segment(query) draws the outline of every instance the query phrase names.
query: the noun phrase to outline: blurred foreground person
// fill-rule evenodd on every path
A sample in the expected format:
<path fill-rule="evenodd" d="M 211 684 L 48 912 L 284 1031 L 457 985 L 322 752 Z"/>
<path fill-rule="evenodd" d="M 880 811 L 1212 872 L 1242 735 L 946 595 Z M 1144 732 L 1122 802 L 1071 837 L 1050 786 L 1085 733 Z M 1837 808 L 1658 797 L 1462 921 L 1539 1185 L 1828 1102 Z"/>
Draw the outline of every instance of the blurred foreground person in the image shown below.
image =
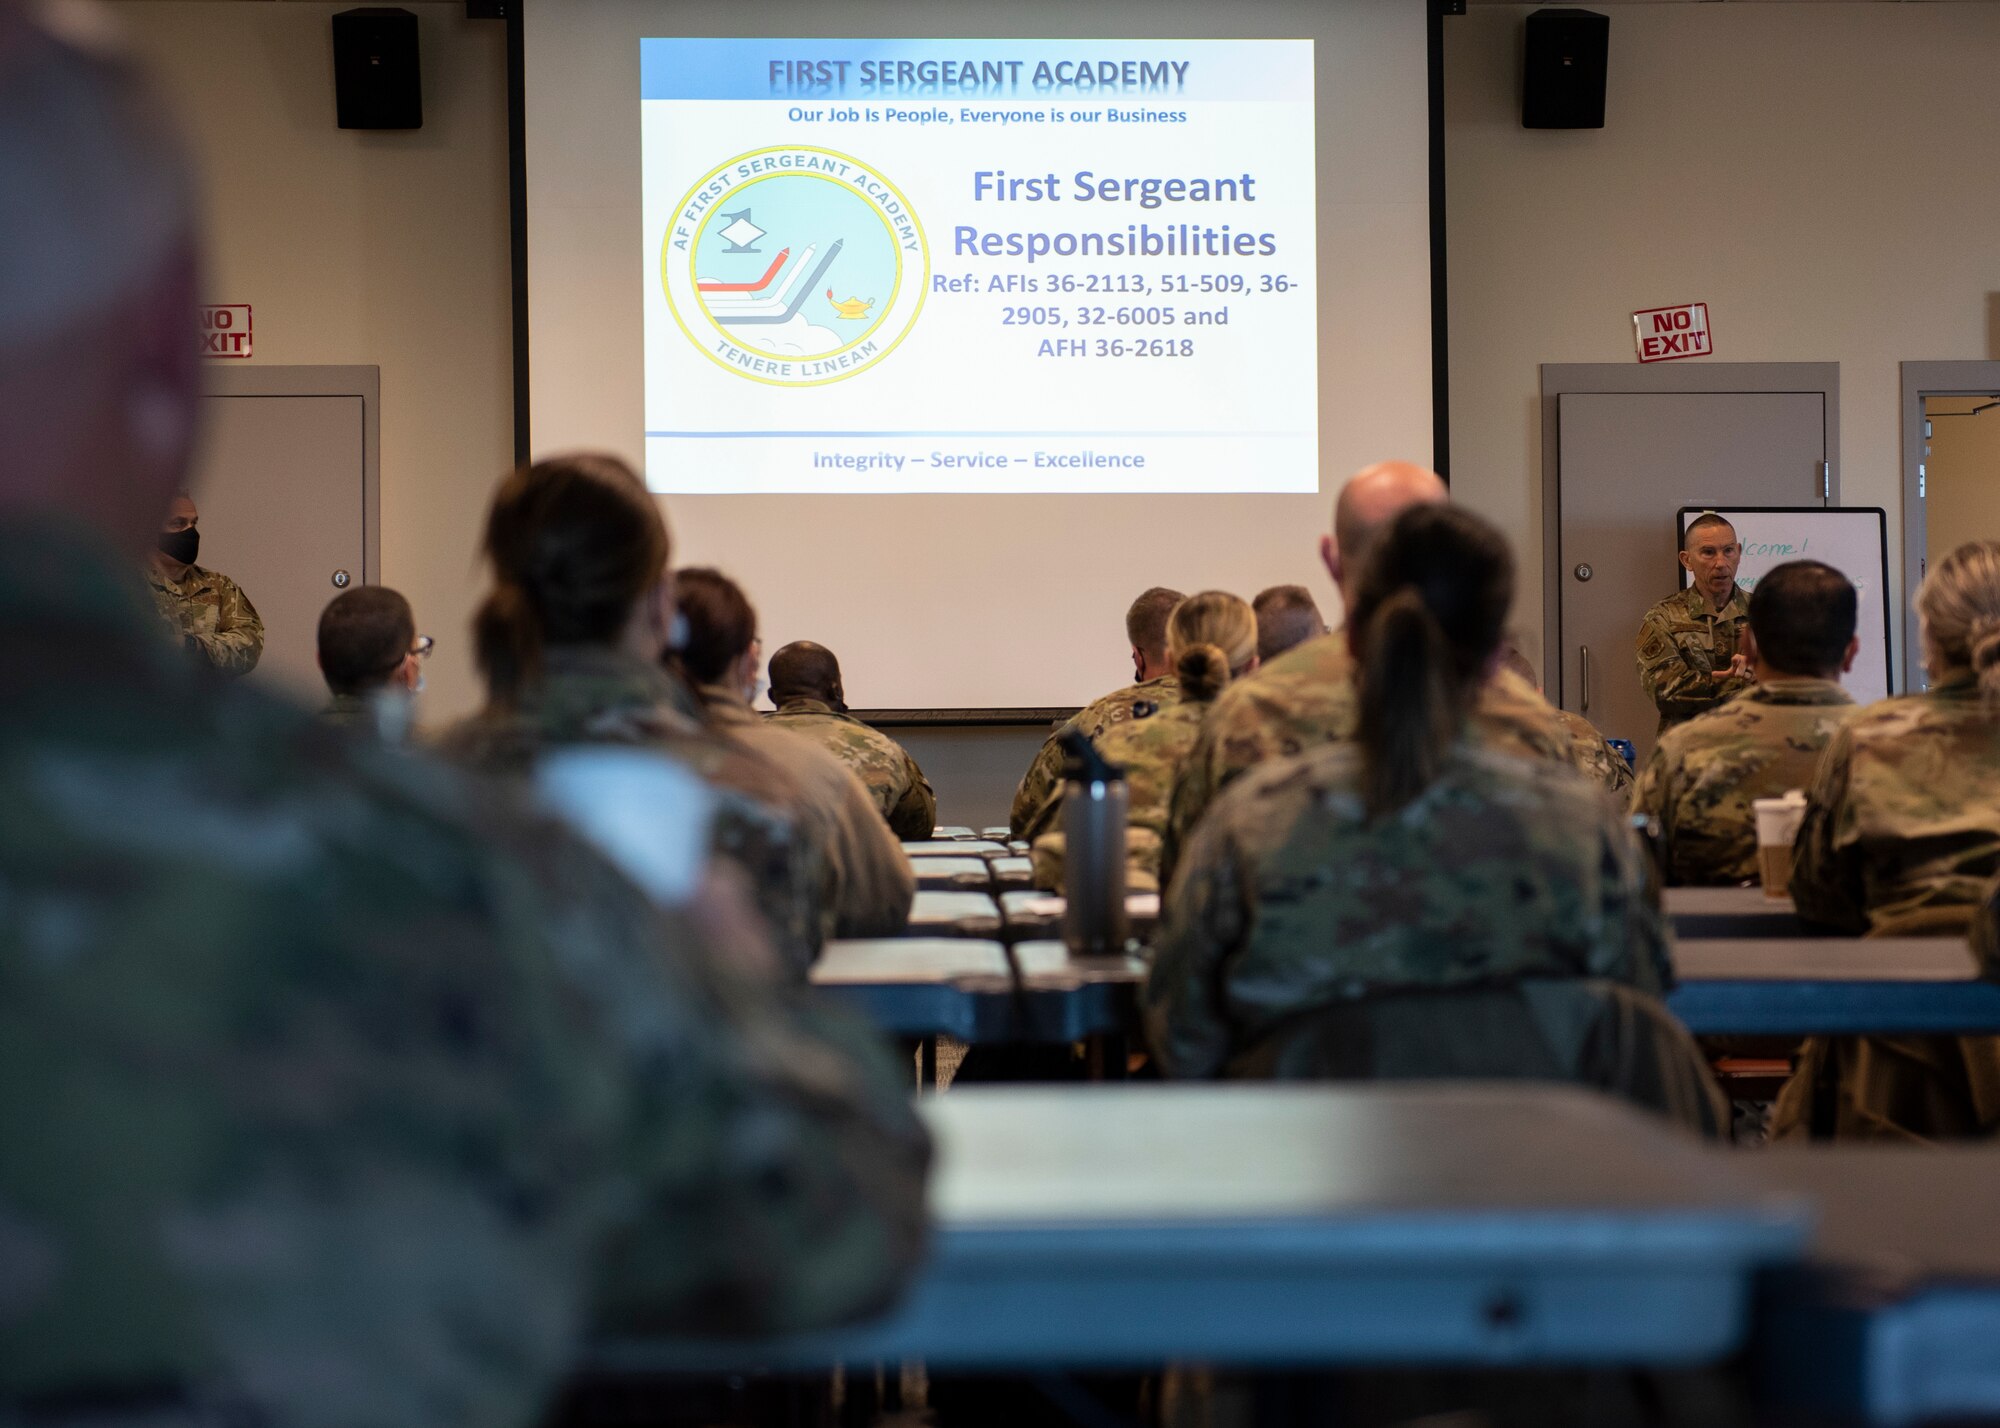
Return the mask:
<path fill-rule="evenodd" d="M 1964 544 L 1931 567 L 1914 599 L 1929 690 L 1886 700 L 1855 712 L 1834 735 L 1817 767 L 1795 848 L 1790 890 L 1801 916 L 1845 932 L 1876 936 L 1962 936 L 1972 927 L 1991 879 L 2000 873 L 2000 541 Z M 1812 1038 L 1774 1113 L 1773 1135 L 1811 1134 L 1841 1138 L 1934 1139 L 1990 1135 L 2000 1128 L 2000 1037 Z"/>
<path fill-rule="evenodd" d="M 742 1333 L 826 1323 L 882 1304 L 920 1249 L 924 1142 L 898 1085 L 833 1047 L 813 1010 L 728 973 L 685 913 L 658 909 L 578 841 L 444 769 L 331 733 L 310 716 L 241 686 L 218 687 L 164 640 L 140 568 L 185 471 L 198 405 L 192 188 L 163 118 L 119 59 L 55 35 L 12 0 L 0 0 L 0 527 L 0 666 L 17 673 L 0 705 L 0 1089 L 0 1421 L 15 1425 L 414 1427 L 530 1423 L 589 1325 Z"/>
<path fill-rule="evenodd" d="M 1094 739 L 1115 723 L 1140 709 L 1159 710 L 1178 702 L 1180 692 L 1166 649 L 1166 622 L 1183 597 L 1179 591 L 1153 586 L 1137 597 L 1127 611 L 1125 623 L 1133 666 L 1134 683 L 1094 701 L 1051 732 L 1018 786 L 1010 811 L 1010 827 L 1016 837 L 1024 836 L 1030 822 L 1060 785 L 1064 758 L 1061 739 L 1064 732 L 1073 728 Z"/>
<path fill-rule="evenodd" d="M 817 828 L 802 821 L 802 792 L 787 771 L 709 731 L 684 711 L 684 694 L 658 662 L 672 627 L 670 537 L 657 506 L 635 473 L 615 456 L 582 453 L 545 459 L 503 478 L 489 511 L 483 543 L 494 584 L 475 616 L 475 654 L 489 693 L 485 707 L 445 732 L 438 745 L 447 756 L 488 773 L 526 775 L 559 750 L 596 746 L 640 747 L 677 760 L 718 791 L 715 850 L 744 874 L 789 966 L 801 979 L 818 954 L 832 910 L 826 899 L 829 854 Z"/>
<path fill-rule="evenodd" d="M 1102 757 L 1125 769 L 1128 790 L 1127 829 L 1128 887 L 1136 891 L 1157 890 L 1161 846 L 1173 784 L 1215 697 L 1232 681 L 1258 668 L 1259 627 L 1251 606 L 1230 592 L 1206 591 L 1182 600 L 1170 617 L 1167 629 L 1168 659 L 1181 693 L 1180 702 L 1163 710 L 1127 716 L 1104 730 L 1094 741 Z M 1060 891 L 1063 885 L 1062 785 L 1058 786 L 1027 830 L 1034 843 L 1035 883 L 1041 888 Z"/>
<path fill-rule="evenodd" d="M 330 725 L 375 735 L 395 744 L 405 741 L 414 719 L 414 701 L 423 688 L 422 662 L 433 647 L 428 636 L 418 636 L 408 600 L 398 592 L 383 586 L 361 586 L 342 593 L 324 608 L 316 632 L 317 662 L 331 696 L 319 714 Z"/>
<path fill-rule="evenodd" d="M 1655 746 L 1633 798 L 1634 812 L 1651 814 L 1658 824 L 1663 872 L 1668 885 L 1728 885 L 1756 880 L 1759 872 L 1754 802 L 1809 786 L 1823 749 L 1857 707 L 1838 681 L 1857 655 L 1857 592 L 1843 574 L 1817 561 L 1791 561 L 1767 571 L 1748 600 L 1748 622 L 1742 646 L 1751 683 L 1722 704 L 1668 730 Z"/>
<path fill-rule="evenodd" d="M 798 790 L 797 817 L 825 851 L 827 876 L 824 898 L 833 937 L 895 936 L 905 928 L 914 898 L 914 873 L 866 789 L 843 762 L 811 740 L 764 720 L 752 708 L 762 658 L 755 611 L 735 583 L 711 568 L 691 568 L 676 573 L 673 598 L 685 623 L 685 637 L 674 658 L 693 688 L 711 728 L 728 741 L 781 768 Z"/>
<path fill-rule="evenodd" d="M 1347 627 L 1296 646 L 1219 694 L 1176 781 L 1162 863 L 1163 884 L 1174 876 L 1179 850 L 1212 800 L 1231 783 L 1262 762 L 1352 738 L 1357 728 L 1356 662 Z M 1355 592 L 1352 585 L 1371 541 L 1392 519 L 1413 505 L 1446 502 L 1449 492 L 1438 475 L 1409 462 L 1390 461 L 1362 469 L 1344 485 L 1336 501 L 1333 533 L 1320 537 L 1320 556 L 1339 588 L 1351 621 Z M 1561 763 L 1574 762 L 1574 745 L 1546 702 L 1520 677 L 1505 671 L 1478 686 L 1474 728 L 1496 749 Z"/>
<path fill-rule="evenodd" d="M 1422 503 L 1398 516 L 1369 548 L 1350 604 L 1350 644 L 1358 665 L 1356 738 L 1262 765 L 1230 785 L 1196 831 L 1170 895 L 1146 995 L 1153 1045 L 1170 1075 L 1517 1076 L 1575 1079 L 1623 1091 L 1711 1131 L 1727 1124 L 1691 1042 L 1652 1000 L 1670 980 L 1666 936 L 1639 849 L 1618 810 L 1581 774 L 1552 760 L 1527 760 L 1490 748 L 1473 726 L 1482 688 L 1496 675 L 1502 622 L 1513 595 L 1512 561 L 1503 539 L 1481 519 L 1449 506 Z"/>
<path fill-rule="evenodd" d="M 171 633 L 195 659 L 222 674 L 236 677 L 253 671 L 260 659 L 266 637 L 262 620 L 242 588 L 228 576 L 195 564 L 200 544 L 199 513 L 191 497 L 181 492 L 170 503 L 145 570 L 159 615 Z"/>
<path fill-rule="evenodd" d="M 771 722 L 818 744 L 846 764 L 867 787 L 896 838 L 919 842 L 933 836 L 937 806 L 933 789 L 913 757 L 893 738 L 849 715 L 838 660 L 830 650 L 810 641 L 796 641 L 778 650 L 769 661 L 770 696 L 776 711 L 766 717 Z"/>

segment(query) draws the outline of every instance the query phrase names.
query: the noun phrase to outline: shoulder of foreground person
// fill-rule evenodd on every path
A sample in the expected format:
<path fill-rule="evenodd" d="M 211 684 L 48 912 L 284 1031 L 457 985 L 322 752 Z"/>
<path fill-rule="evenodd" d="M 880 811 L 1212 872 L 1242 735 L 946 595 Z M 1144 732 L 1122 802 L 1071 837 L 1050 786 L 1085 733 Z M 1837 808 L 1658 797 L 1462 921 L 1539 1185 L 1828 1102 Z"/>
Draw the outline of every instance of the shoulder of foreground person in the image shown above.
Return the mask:
<path fill-rule="evenodd" d="M 0 838 L 0 881 L 34 894 L 39 953 L 16 940 L 0 1041 L 29 1058 L 34 1074 L 0 1078 L 0 1124 L 21 1127 L 66 1107 L 44 1154 L 0 1165 L 0 1204 L 9 1235 L 53 1247 L 49 1267 L 0 1333 L 0 1392 L 224 1365 L 235 1379 L 284 1386 L 287 1355 L 304 1355 L 404 1423 L 439 1399 L 486 1421 L 513 1421 L 530 1407 L 508 1399 L 560 1368 L 574 1323 L 596 1298 L 605 1312 L 693 1331 L 786 1329 L 867 1312 L 892 1293 L 920 1247 L 924 1139 L 891 1068 L 792 994 L 739 982 L 689 923 L 655 909 L 590 851 L 489 788 L 422 759 L 355 743 L 251 692 L 202 689 L 198 701 L 155 688 L 110 695 L 86 734 L 29 730 L 64 777 L 9 787 L 10 807 L 35 813 L 36 838 Z M 115 813 L 148 789 L 168 799 L 177 836 L 132 839 Z M 483 1345 L 470 1356 L 383 1354 L 383 1344 L 435 1342 L 447 1322 Z M 285 1252 L 253 1265 L 214 1256 L 247 1224 Z M 589 1282 L 607 1238 L 620 1247 L 607 1283 Z M 89 908 L 87 939 L 61 932 L 71 906 Z"/>

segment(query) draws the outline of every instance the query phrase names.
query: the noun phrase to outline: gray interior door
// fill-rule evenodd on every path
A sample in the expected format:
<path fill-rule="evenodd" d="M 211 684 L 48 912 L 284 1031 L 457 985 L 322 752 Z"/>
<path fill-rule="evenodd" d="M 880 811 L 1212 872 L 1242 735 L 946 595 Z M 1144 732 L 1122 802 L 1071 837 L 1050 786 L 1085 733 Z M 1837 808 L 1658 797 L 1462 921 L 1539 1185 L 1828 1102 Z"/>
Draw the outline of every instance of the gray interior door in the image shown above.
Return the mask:
<path fill-rule="evenodd" d="M 1639 686 L 1634 647 L 1645 609 L 1678 589 L 1676 512 L 1683 506 L 1824 505 L 1823 463 L 1827 461 L 1827 399 L 1822 392 L 1562 392 L 1559 397 L 1559 657 L 1545 660 L 1560 675 L 1549 680 L 1563 707 L 1586 715 L 1606 736 L 1632 739 L 1643 758 L 1652 745 L 1658 715 Z"/>
<path fill-rule="evenodd" d="M 242 587 L 266 624 L 266 645 L 253 680 L 285 687 L 309 702 L 325 697 L 316 662 L 316 626 L 322 608 L 340 591 L 339 572 L 351 587 L 367 579 L 367 488 L 364 401 L 361 396 L 215 395 L 206 398 L 204 444 L 193 487 L 202 533 L 201 564 L 230 576 Z"/>

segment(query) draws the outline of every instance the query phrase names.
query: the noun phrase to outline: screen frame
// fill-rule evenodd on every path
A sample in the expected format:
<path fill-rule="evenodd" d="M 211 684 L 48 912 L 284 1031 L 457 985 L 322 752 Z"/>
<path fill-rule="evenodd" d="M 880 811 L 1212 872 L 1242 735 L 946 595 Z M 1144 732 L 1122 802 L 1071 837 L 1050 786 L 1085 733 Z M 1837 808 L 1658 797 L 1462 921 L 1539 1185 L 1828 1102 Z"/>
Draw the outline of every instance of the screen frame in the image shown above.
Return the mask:
<path fill-rule="evenodd" d="M 1450 485 L 1448 312 L 1444 103 L 1443 18 L 1448 14 L 1463 14 L 1465 0 L 1426 0 L 1428 207 L 1431 328 L 1432 469 Z M 506 5 L 512 376 L 513 456 L 516 467 L 528 464 L 531 454 L 526 133 L 526 61 L 523 11 L 528 0 Z M 894 726 L 1031 725 L 1058 722 L 1079 712 L 1076 708 L 964 708 L 852 710 L 853 716 L 869 724 Z"/>

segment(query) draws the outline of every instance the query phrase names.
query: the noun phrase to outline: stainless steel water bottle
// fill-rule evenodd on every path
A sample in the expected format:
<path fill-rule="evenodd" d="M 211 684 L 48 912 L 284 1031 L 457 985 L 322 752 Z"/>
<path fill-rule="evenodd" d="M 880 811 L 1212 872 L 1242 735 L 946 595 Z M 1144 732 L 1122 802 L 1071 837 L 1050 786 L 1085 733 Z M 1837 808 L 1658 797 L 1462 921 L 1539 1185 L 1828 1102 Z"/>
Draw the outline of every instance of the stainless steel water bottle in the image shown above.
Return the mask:
<path fill-rule="evenodd" d="M 1064 940 L 1071 956 L 1100 956 L 1124 953 L 1127 940 L 1126 889 L 1126 837 L 1129 794 L 1123 767 L 1106 762 L 1086 736 L 1072 729 L 1061 740 L 1067 756 L 1064 771 Z"/>

